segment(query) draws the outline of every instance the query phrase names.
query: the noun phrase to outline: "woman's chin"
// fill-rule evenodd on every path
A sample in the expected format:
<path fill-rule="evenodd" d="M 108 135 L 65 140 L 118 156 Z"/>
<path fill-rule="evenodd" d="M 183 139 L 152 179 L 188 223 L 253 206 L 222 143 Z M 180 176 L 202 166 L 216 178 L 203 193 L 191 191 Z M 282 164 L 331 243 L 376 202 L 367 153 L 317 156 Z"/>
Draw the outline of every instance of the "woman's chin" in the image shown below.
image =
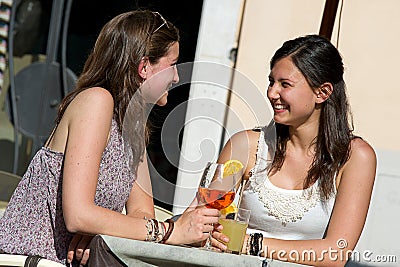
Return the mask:
<path fill-rule="evenodd" d="M 158 106 L 165 106 L 167 103 L 167 101 L 162 101 L 164 102 L 159 101 L 155 104 Z"/>
<path fill-rule="evenodd" d="M 167 98 L 163 99 L 165 98 L 158 100 L 156 103 L 157 106 L 165 106 L 167 103 Z"/>
<path fill-rule="evenodd" d="M 156 105 L 161 106 L 165 106 L 167 104 L 167 100 L 168 92 L 164 93 L 164 94 L 161 98 L 160 97 L 156 103 Z"/>

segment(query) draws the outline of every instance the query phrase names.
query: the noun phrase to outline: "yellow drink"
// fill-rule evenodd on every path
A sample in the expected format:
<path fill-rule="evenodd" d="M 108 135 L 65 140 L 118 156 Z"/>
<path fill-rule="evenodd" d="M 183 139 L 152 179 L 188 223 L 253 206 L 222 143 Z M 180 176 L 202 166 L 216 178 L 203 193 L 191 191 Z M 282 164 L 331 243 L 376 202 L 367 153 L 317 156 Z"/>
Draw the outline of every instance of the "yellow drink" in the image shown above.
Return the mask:
<path fill-rule="evenodd" d="M 230 241 L 226 244 L 228 249 L 228 252 L 231 252 L 236 254 L 240 254 L 242 249 L 243 244 L 248 223 L 236 220 L 228 219 L 224 218 L 220 218 L 219 220 L 219 224 L 223 225 L 223 228 L 222 233 L 227 236 L 229 237 Z"/>

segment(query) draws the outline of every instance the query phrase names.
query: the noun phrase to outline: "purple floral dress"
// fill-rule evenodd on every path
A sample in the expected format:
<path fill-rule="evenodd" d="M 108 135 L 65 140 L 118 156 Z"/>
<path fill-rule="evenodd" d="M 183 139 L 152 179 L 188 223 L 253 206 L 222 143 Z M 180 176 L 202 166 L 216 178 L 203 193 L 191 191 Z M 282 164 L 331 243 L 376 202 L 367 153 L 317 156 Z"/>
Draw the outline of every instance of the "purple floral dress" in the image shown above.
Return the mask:
<path fill-rule="evenodd" d="M 62 182 L 63 178 L 62 167 L 64 157 L 63 153 L 51 151 L 50 149 L 43 147 L 36 153 L 14 193 L 0 222 L 0 249 L 7 253 L 29 255 L 39 255 L 48 259 L 65 264 L 68 247 L 73 235 L 67 231 L 63 216 L 62 205 Z M 124 153 L 122 137 L 118 129 L 117 122 L 113 119 L 108 143 L 102 155 L 95 198 L 96 205 L 118 212 L 122 212 L 124 205 L 128 199 L 135 177 L 129 169 Z"/>

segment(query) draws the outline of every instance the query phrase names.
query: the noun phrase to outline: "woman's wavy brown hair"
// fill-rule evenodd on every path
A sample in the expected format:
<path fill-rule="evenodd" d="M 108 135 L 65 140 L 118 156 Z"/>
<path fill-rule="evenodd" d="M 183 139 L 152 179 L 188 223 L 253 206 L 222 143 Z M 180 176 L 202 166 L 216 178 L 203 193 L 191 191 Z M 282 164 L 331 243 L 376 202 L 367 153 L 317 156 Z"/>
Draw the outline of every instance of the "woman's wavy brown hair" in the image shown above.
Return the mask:
<path fill-rule="evenodd" d="M 148 129 L 144 113 L 145 104 L 138 89 L 143 81 L 138 72 L 140 60 L 147 58 L 151 64 L 156 64 L 161 57 L 165 56 L 172 45 L 180 39 L 178 29 L 171 23 L 165 20 L 159 13 L 146 10 L 136 10 L 118 15 L 109 21 L 102 29 L 97 39 L 93 49 L 85 63 L 83 71 L 78 79 L 75 89 L 64 98 L 60 105 L 56 122 L 58 124 L 71 101 L 81 92 L 92 87 L 101 87 L 110 92 L 114 100 L 114 115 L 121 133 L 125 115 L 129 104 L 129 112 L 134 113 L 140 127 L 136 127 L 132 132 L 133 136 L 129 136 L 129 140 L 123 140 L 131 146 L 133 157 L 132 166 L 135 173 L 144 151 L 148 134 Z M 135 100 L 130 103 L 134 94 Z"/>
<path fill-rule="evenodd" d="M 323 37 L 315 35 L 308 35 L 287 41 L 277 50 L 270 63 L 271 70 L 277 61 L 288 56 L 304 76 L 311 87 L 316 89 L 325 82 L 330 82 L 333 86 L 333 91 L 330 96 L 322 105 L 319 125 L 318 134 L 312 145 L 315 145 L 315 156 L 304 183 L 303 188 L 307 188 L 318 180 L 319 182 L 319 188 L 323 199 L 327 199 L 334 193 L 334 180 L 337 173 L 349 158 L 350 148 L 350 142 L 354 138 L 353 133 L 352 117 L 346 93 L 346 87 L 343 78 L 344 69 L 342 59 L 338 50 L 334 47 L 330 41 Z M 276 123 L 277 141 L 275 156 L 270 171 L 275 171 L 280 169 L 284 161 L 286 150 L 286 145 L 289 138 L 289 130 L 287 125 Z"/>

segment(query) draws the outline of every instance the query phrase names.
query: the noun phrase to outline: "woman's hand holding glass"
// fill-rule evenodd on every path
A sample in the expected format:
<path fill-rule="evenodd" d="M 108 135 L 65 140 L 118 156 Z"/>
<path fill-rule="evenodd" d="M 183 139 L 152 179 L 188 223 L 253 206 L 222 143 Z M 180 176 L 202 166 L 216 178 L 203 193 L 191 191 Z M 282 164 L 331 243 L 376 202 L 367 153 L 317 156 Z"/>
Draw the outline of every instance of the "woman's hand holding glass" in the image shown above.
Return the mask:
<path fill-rule="evenodd" d="M 211 209 L 204 207 L 189 206 L 185 211 L 179 218 L 176 222 L 176 226 L 169 239 L 167 243 L 174 244 L 198 244 L 208 238 L 210 232 L 214 229 L 213 225 L 218 223 L 219 216 L 220 212 L 216 209 Z"/>

